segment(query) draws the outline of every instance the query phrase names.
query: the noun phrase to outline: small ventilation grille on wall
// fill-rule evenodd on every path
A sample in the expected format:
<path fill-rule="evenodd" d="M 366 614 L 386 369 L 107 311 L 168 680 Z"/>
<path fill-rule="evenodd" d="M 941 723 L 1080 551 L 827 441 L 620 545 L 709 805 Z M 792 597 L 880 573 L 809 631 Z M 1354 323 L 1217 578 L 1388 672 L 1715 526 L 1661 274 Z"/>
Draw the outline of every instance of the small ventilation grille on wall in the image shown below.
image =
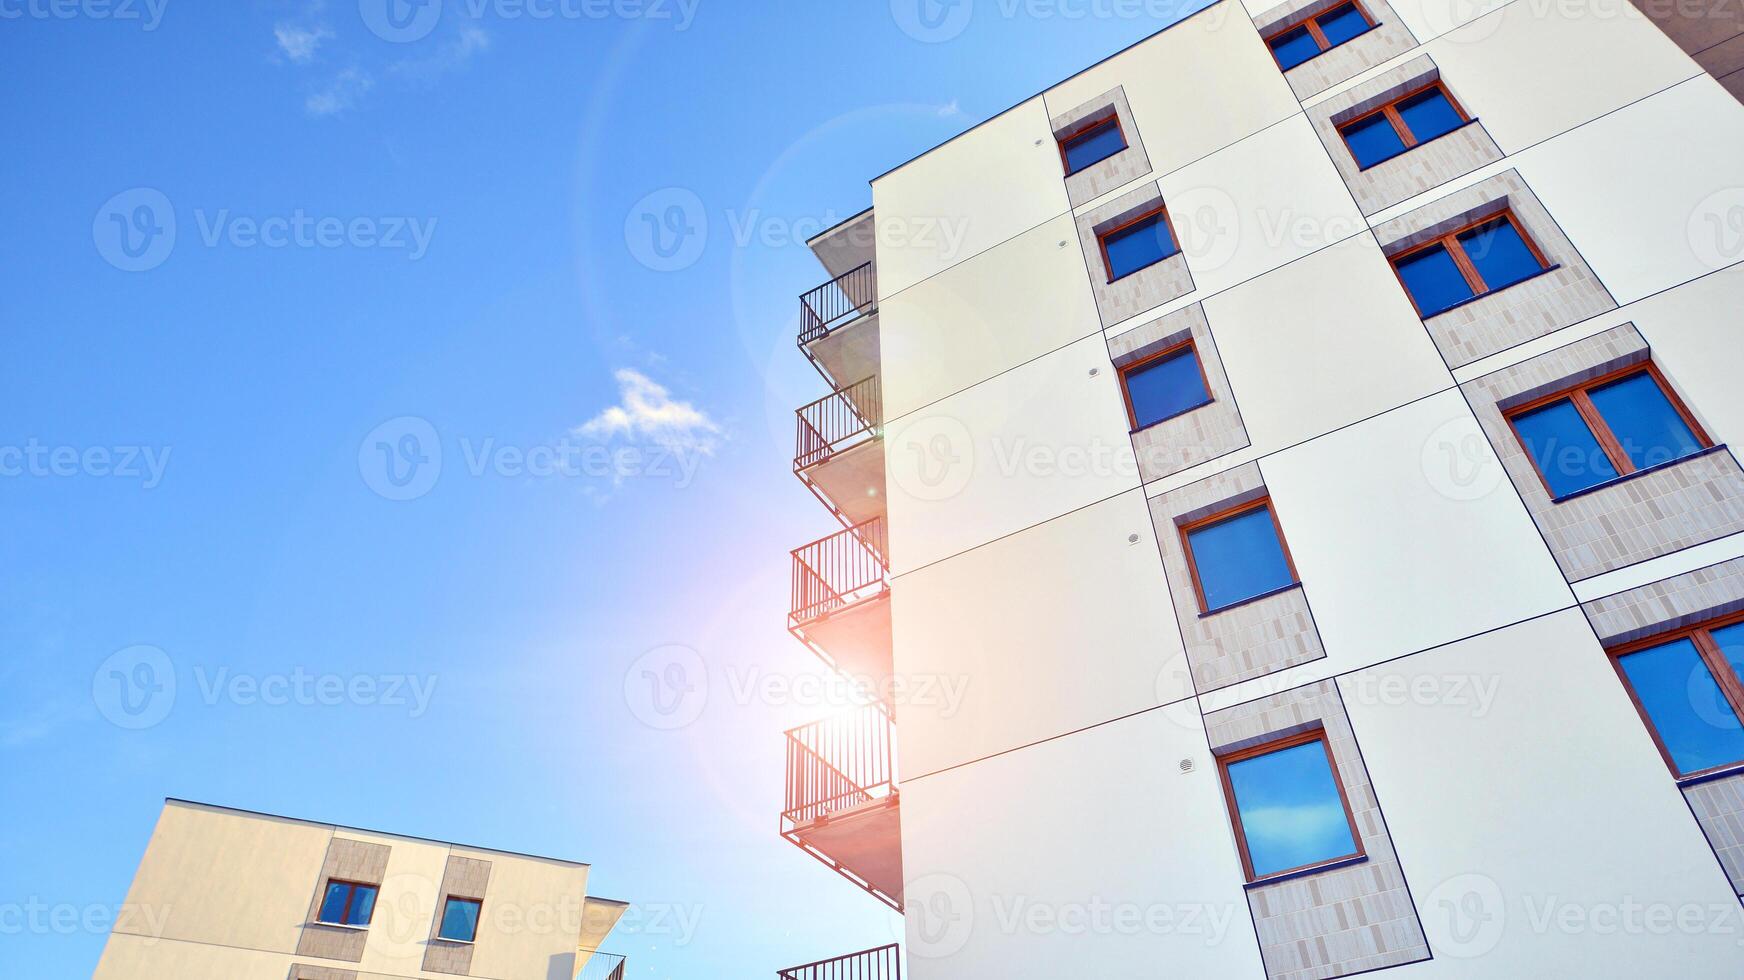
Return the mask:
<path fill-rule="evenodd" d="M 1180 761 L 1179 765 L 1181 773 L 1192 773 L 1195 769 L 1195 761 L 1191 758 L 1185 758 Z"/>

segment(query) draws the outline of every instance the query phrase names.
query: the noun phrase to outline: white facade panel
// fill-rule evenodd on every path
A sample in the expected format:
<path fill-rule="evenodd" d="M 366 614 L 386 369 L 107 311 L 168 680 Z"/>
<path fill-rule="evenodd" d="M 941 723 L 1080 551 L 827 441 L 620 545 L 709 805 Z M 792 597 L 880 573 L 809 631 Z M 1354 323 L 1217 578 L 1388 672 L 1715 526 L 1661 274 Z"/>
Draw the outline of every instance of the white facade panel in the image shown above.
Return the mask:
<path fill-rule="evenodd" d="M 930 773 L 1194 695 L 1143 496 L 1136 490 L 895 579 L 892 589 L 897 675 L 915 682 L 916 702 L 900 704 L 903 771 L 912 775 Z"/>

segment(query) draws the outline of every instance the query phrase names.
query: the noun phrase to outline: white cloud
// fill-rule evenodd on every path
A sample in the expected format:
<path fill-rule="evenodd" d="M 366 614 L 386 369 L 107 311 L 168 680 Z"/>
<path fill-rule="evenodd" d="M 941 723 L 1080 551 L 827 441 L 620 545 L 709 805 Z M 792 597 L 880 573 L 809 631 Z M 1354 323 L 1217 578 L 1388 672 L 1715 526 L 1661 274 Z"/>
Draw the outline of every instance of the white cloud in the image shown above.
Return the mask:
<path fill-rule="evenodd" d="M 332 31 L 324 26 L 306 27 L 280 21 L 273 29 L 279 49 L 291 62 L 300 64 L 309 62 L 314 58 L 321 44 L 334 36 Z"/>
<path fill-rule="evenodd" d="M 310 94 L 306 100 L 305 107 L 309 114 L 319 117 L 329 116 L 341 113 L 353 107 L 356 103 L 374 84 L 372 77 L 356 67 L 342 70 L 325 86 Z"/>
<path fill-rule="evenodd" d="M 416 82 L 431 83 L 442 75 L 463 67 L 477 54 L 489 48 L 491 41 L 489 34 L 476 26 L 466 25 L 427 57 L 402 59 L 393 63 L 388 69 L 391 74 Z"/>
<path fill-rule="evenodd" d="M 953 99 L 951 102 L 938 106 L 936 110 L 939 117 L 944 118 L 949 118 L 959 116 L 963 113 L 960 106 L 959 100 Z"/>
<path fill-rule="evenodd" d="M 704 412 L 688 402 L 674 400 L 666 388 L 635 369 L 623 368 L 613 373 L 620 391 L 620 403 L 605 409 L 592 419 L 574 430 L 576 435 L 602 440 L 622 438 L 633 441 L 645 441 L 670 450 L 707 454 L 712 453 L 722 433 L 722 428 Z"/>

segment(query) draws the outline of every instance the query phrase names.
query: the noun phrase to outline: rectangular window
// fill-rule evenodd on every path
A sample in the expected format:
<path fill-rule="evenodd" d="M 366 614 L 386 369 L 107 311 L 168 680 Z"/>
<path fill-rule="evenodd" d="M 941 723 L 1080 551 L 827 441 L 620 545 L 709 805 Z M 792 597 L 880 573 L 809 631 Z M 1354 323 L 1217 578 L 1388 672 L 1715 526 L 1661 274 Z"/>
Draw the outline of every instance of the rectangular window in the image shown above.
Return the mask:
<path fill-rule="evenodd" d="M 1212 399 L 1202 365 L 1193 342 L 1189 341 L 1122 368 L 1121 375 L 1130 421 L 1135 432 L 1210 403 Z"/>
<path fill-rule="evenodd" d="M 1179 249 L 1165 207 L 1159 208 L 1100 234 L 1099 243 L 1108 273 L 1108 281 L 1113 282 L 1160 262 L 1178 253 Z"/>
<path fill-rule="evenodd" d="M 1508 418 L 1552 498 L 1557 500 L 1634 473 L 1691 456 L 1713 446 L 1697 422 L 1652 363 L 1629 367 L 1509 410 Z"/>
<path fill-rule="evenodd" d="M 1469 117 L 1440 83 L 1436 82 L 1371 111 L 1338 128 L 1359 167 L 1367 169 L 1457 129 L 1469 122 Z"/>
<path fill-rule="evenodd" d="M 483 902 L 476 900 L 450 897 L 446 901 L 437 938 L 444 940 L 469 943 L 475 941 Z"/>
<path fill-rule="evenodd" d="M 1547 270 L 1551 266 L 1511 212 L 1504 213 L 1439 237 L 1392 258 L 1392 264 L 1421 317 L 1427 319 L 1465 302 L 1521 282 Z"/>
<path fill-rule="evenodd" d="M 1255 881 L 1364 856 L 1359 834 L 1324 731 L 1316 730 L 1220 758 L 1223 783 L 1248 881 Z"/>
<path fill-rule="evenodd" d="M 1186 553 L 1202 612 L 1208 614 L 1297 585 L 1299 581 L 1269 498 L 1265 498 L 1181 527 Z"/>
<path fill-rule="evenodd" d="M 317 917 L 317 922 L 325 924 L 367 927 L 371 921 L 378 890 L 377 886 L 334 879 L 329 879 Z"/>
<path fill-rule="evenodd" d="M 1066 172 L 1069 176 L 1125 150 L 1128 146 L 1118 116 L 1112 116 L 1096 122 L 1059 141 Z"/>
<path fill-rule="evenodd" d="M 1679 779 L 1705 775 L 1744 764 L 1744 729 L 1739 720 L 1744 714 L 1744 683 L 1739 676 L 1744 664 L 1744 617 L 1733 616 L 1717 622 L 1662 635 L 1611 650 L 1617 671 L 1668 765 Z"/>
<path fill-rule="evenodd" d="M 1352 2 L 1340 5 L 1296 25 L 1288 27 L 1267 37 L 1267 43 L 1281 69 L 1287 71 L 1331 49 L 1354 39 L 1377 25 L 1360 4 Z"/>

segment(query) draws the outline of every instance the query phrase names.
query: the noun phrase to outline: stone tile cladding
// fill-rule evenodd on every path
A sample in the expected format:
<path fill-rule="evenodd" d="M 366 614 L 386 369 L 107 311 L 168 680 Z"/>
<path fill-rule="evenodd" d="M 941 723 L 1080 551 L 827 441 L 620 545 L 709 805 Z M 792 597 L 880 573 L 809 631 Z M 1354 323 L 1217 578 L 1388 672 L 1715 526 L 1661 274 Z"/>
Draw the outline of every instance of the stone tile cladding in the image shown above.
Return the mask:
<path fill-rule="evenodd" d="M 1359 37 L 1331 49 L 1283 74 L 1299 100 L 1306 99 L 1417 47 L 1418 40 L 1386 0 L 1359 0 L 1377 26 Z M 1290 0 L 1253 18 L 1255 26 L 1263 36 L 1291 27 L 1340 4 L 1346 0 Z"/>
<path fill-rule="evenodd" d="M 1102 256 L 1098 235 L 1163 204 L 1160 186 L 1147 184 L 1076 217 L 1076 223 L 1100 317 L 1104 327 L 1119 323 L 1192 292 L 1194 283 L 1183 252 L 1113 282 L 1108 281 L 1108 268 Z"/>
<path fill-rule="evenodd" d="M 1118 119 L 1127 143 L 1127 149 L 1064 178 L 1070 206 L 1076 208 L 1148 174 L 1152 168 L 1123 88 L 1118 87 L 1076 108 L 1053 117 L 1050 124 L 1057 141 L 1081 121 L 1113 112 Z"/>
<path fill-rule="evenodd" d="M 1429 948 L 1335 682 L 1328 680 L 1206 715 L 1205 720 L 1213 753 L 1220 756 L 1316 728 L 1322 728 L 1336 763 L 1367 857 L 1359 863 L 1248 889 L 1248 898 L 1258 930 L 1267 976 L 1273 980 L 1322 980 L 1430 959 Z"/>
<path fill-rule="evenodd" d="M 1683 791 L 1735 891 L 1744 896 L 1744 774 L 1737 774 L 1685 787 Z"/>
<path fill-rule="evenodd" d="M 379 885 L 383 881 L 391 848 L 386 845 L 333 837 L 330 842 L 322 868 L 314 886 L 307 919 L 300 936 L 296 955 L 351 962 L 361 962 L 368 937 L 366 930 L 320 925 L 317 919 L 327 882 L 334 878 L 357 883 Z"/>
<path fill-rule="evenodd" d="M 1636 327 L 1631 322 L 1462 385 L 1484 431 L 1568 580 L 1578 581 L 1744 530 L 1744 473 L 1729 451 L 1713 452 L 1554 504 L 1535 467 L 1504 415 L 1505 410 L 1615 370 L 1646 362 L 1651 352 Z"/>
<path fill-rule="evenodd" d="M 1213 402 L 1134 432 L 1132 438 L 1143 481 L 1150 482 L 1249 446 L 1250 442 L 1201 305 L 1196 304 L 1108 339 L 1110 357 L 1118 369 L 1192 338 Z"/>
<path fill-rule="evenodd" d="M 1376 237 L 1389 257 L 1457 228 L 1511 209 L 1546 256 L 1554 270 L 1433 316 L 1424 321 L 1449 367 L 1458 367 L 1617 308 L 1614 300 L 1516 171 L 1509 170 L 1375 227 Z"/>
<path fill-rule="evenodd" d="M 1365 170 L 1360 168 L 1340 134 L 1338 127 L 1379 107 L 1441 79 L 1440 70 L 1426 54 L 1305 110 L 1323 144 L 1365 215 L 1371 215 L 1501 159 L 1504 155 L 1474 113 L 1472 123 Z M 1449 83 L 1448 90 L 1470 114 L 1473 108 L 1462 101 L 1459 92 Z"/>
<path fill-rule="evenodd" d="M 324 967 L 297 964 L 292 966 L 288 980 L 359 980 L 359 974 L 355 971 L 340 970 Z"/>
<path fill-rule="evenodd" d="M 1187 560 L 1180 525 L 1262 497 L 1266 492 L 1258 465 L 1250 463 L 1151 499 L 1150 504 L 1173 600 L 1185 641 L 1187 659 L 1197 690 L 1204 693 L 1326 656 L 1302 586 L 1202 617 Z"/>
<path fill-rule="evenodd" d="M 449 897 L 485 900 L 492 863 L 483 860 L 450 855 L 447 862 L 440 890 L 422 968 L 426 972 L 460 975 L 469 975 L 475 945 L 443 941 L 437 938 L 444 907 Z"/>

